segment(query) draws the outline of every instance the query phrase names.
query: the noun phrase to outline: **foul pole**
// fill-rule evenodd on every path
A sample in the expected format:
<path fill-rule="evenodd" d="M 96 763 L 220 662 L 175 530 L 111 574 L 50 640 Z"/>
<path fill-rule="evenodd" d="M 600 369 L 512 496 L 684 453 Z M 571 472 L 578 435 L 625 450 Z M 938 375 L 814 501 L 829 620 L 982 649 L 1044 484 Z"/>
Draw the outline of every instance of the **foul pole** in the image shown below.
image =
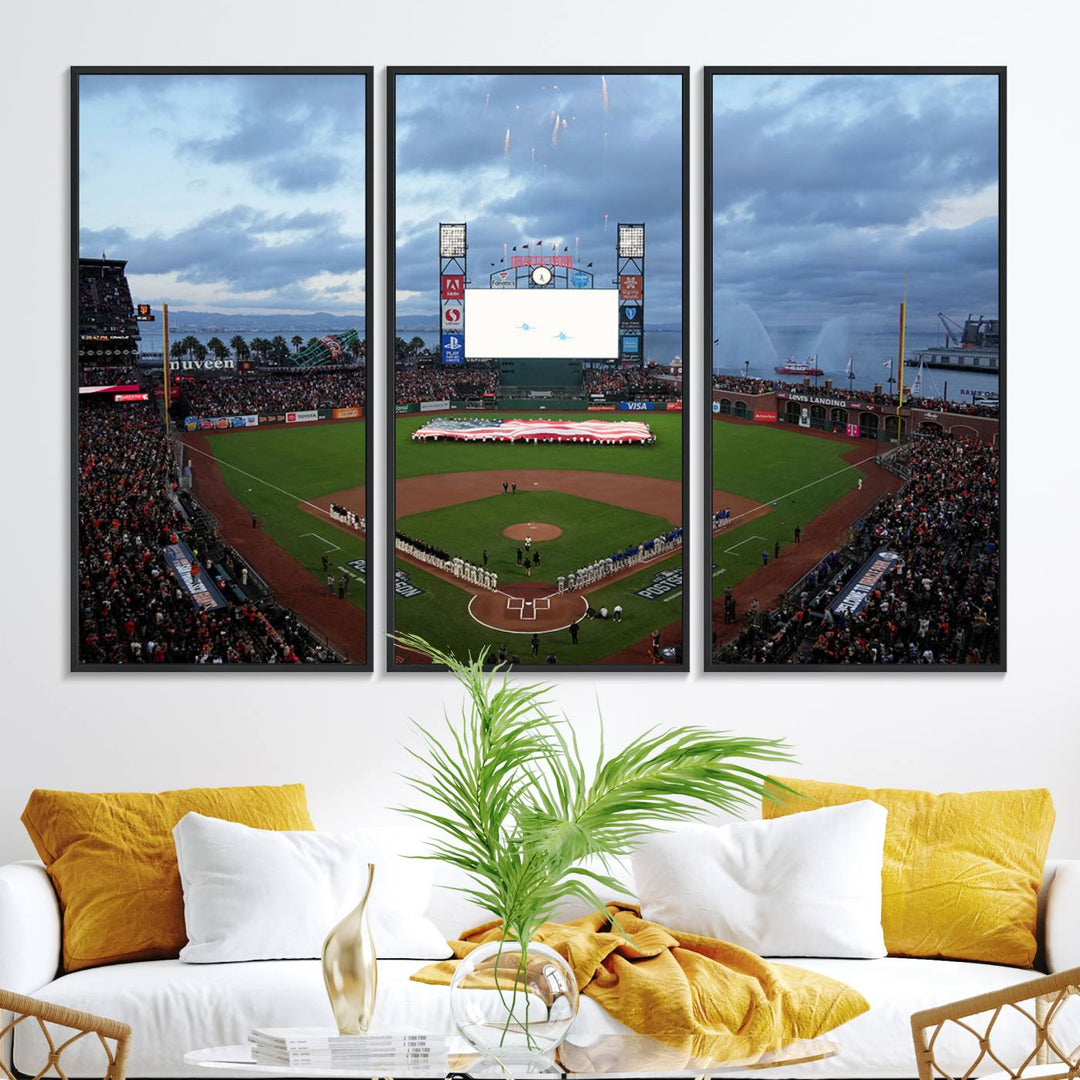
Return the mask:
<path fill-rule="evenodd" d="M 168 316 L 168 305 L 163 302 L 162 307 L 163 362 L 163 394 L 166 432 L 168 433 L 170 426 L 169 361 L 169 339 Z"/>
<path fill-rule="evenodd" d="M 898 402 L 896 410 L 897 420 L 897 437 L 898 444 L 902 442 L 902 418 L 901 413 L 904 397 L 904 376 L 905 354 L 906 324 L 906 305 L 907 285 L 905 277 L 904 292 L 904 298 L 899 305 L 899 335 L 898 352 L 899 374 L 898 387 L 899 391 Z"/>

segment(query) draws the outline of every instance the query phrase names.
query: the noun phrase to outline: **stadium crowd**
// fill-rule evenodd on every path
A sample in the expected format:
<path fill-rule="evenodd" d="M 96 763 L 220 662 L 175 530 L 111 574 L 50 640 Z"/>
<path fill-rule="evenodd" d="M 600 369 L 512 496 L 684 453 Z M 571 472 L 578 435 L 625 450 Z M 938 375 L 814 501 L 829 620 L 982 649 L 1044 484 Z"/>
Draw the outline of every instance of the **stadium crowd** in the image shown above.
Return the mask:
<path fill-rule="evenodd" d="M 774 393 L 804 392 L 806 388 L 803 384 L 735 375 L 714 374 L 712 382 L 714 391 L 751 395 Z M 960 402 L 908 392 L 905 396 L 905 402 L 908 407 L 958 414 L 996 418 L 999 411 L 996 404 L 976 404 L 972 402 Z M 853 404 L 874 405 L 895 408 L 899 402 L 899 394 L 832 387 L 812 387 L 814 394 Z"/>
<path fill-rule="evenodd" d="M 181 392 L 194 416 L 211 417 L 329 408 L 363 407 L 365 403 L 365 375 L 363 366 L 335 366 L 331 369 L 323 368 L 283 373 L 258 373 L 200 379 L 188 378 L 181 381 Z"/>
<path fill-rule="evenodd" d="M 437 365 L 424 365 L 413 368 L 399 367 L 394 374 L 394 391 L 396 404 L 417 404 L 423 401 L 448 400 L 472 400 L 497 393 L 499 382 L 499 372 L 496 364 L 480 363 L 471 363 L 461 367 L 441 367 Z"/>
<path fill-rule="evenodd" d="M 179 480 L 157 408 L 149 402 L 117 406 L 110 402 L 81 402 L 79 407 L 78 468 L 78 625 L 80 662 L 91 664 L 191 663 L 202 664 L 336 661 L 289 612 L 234 584 L 237 580 L 246 583 L 247 573 L 231 549 L 193 523 L 178 497 Z M 198 611 L 162 557 L 163 546 L 183 540 L 204 572 L 232 602 L 214 611 Z"/>
<path fill-rule="evenodd" d="M 80 366 L 78 381 L 80 386 L 93 386 L 119 384 L 131 384 L 139 381 L 136 371 L 132 364 Z"/>
<path fill-rule="evenodd" d="M 79 274 L 79 320 L 81 333 L 128 334 L 134 330 L 134 306 L 126 278 L 122 271 L 112 267 L 87 269 L 81 267 Z"/>
<path fill-rule="evenodd" d="M 682 399 L 683 393 L 681 380 L 659 378 L 646 370 L 636 369 L 588 368 L 583 371 L 584 390 L 591 395 L 602 395 L 609 400 L 657 400 L 674 401 Z"/>
<path fill-rule="evenodd" d="M 972 664 L 999 662 L 1000 517 L 999 458 L 995 447 L 941 436 L 919 438 L 896 452 L 910 480 L 899 492 L 885 496 L 858 525 L 854 539 L 823 563 L 774 612 L 749 611 L 747 629 L 715 655 L 720 662 L 751 663 L 800 662 L 814 664 Z M 861 609 L 849 615 L 831 610 L 830 605 L 875 551 L 884 545 L 900 559 L 877 583 Z"/>

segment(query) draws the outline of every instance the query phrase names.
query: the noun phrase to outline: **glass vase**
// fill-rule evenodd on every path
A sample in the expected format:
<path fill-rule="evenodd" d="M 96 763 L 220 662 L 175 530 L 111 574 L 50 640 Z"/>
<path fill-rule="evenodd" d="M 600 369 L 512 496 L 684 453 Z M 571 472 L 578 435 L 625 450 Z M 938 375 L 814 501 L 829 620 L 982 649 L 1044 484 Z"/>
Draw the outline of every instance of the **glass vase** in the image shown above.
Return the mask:
<path fill-rule="evenodd" d="M 572 967 L 558 952 L 538 942 L 503 941 L 484 943 L 458 962 L 450 987 L 451 1012 L 458 1031 L 477 1052 L 502 1066 L 513 1065 L 521 1071 L 551 1060 L 575 1019 L 578 1006 L 578 990 Z"/>

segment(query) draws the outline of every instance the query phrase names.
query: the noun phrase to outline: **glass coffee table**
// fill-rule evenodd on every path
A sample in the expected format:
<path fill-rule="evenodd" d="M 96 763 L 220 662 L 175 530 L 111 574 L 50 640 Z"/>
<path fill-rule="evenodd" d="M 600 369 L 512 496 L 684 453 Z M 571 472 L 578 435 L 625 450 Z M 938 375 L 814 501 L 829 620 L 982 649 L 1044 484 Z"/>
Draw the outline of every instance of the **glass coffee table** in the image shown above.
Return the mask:
<path fill-rule="evenodd" d="M 248 1044 L 194 1050 L 184 1055 L 185 1064 L 258 1076 L 333 1077 L 342 1080 L 381 1080 L 392 1076 L 393 1080 L 426 1080 L 536 1077 L 563 1080 L 574 1077 L 647 1078 L 706 1078 L 746 1070 L 767 1070 L 826 1059 L 839 1053 L 839 1043 L 831 1038 L 779 1040 L 764 1048 L 752 1049 L 734 1039 L 695 1040 L 688 1037 L 656 1037 L 637 1034 L 608 1034 L 586 1044 L 574 1044 L 572 1037 L 563 1043 L 554 1059 L 531 1060 L 528 1064 L 503 1063 L 468 1052 L 463 1040 L 452 1039 L 447 1070 L 386 1068 L 378 1065 L 360 1069 L 256 1064 Z"/>

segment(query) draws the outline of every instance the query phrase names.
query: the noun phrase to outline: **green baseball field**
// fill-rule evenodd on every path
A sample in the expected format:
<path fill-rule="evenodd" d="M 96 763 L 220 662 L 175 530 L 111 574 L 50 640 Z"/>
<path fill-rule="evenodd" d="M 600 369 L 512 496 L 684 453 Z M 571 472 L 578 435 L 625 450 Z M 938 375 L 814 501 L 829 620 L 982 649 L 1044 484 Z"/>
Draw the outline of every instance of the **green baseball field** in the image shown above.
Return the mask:
<path fill-rule="evenodd" d="M 433 418 L 410 413 L 396 418 L 396 528 L 402 533 L 480 566 L 487 551 L 487 569 L 498 574 L 499 594 L 477 597 L 484 609 L 470 608 L 473 593 L 405 558 L 397 559 L 395 629 L 419 634 L 461 655 L 504 644 L 523 664 L 541 663 L 553 652 L 561 664 L 594 664 L 637 644 L 680 618 L 683 599 L 680 550 L 633 574 L 588 592 L 587 601 L 594 609 L 623 607 L 622 622 L 598 619 L 579 622 L 578 645 L 573 645 L 566 625 L 582 615 L 584 602 L 569 617 L 521 607 L 517 597 L 555 593 L 557 578 L 624 548 L 665 534 L 682 521 L 682 415 L 676 412 L 590 414 L 588 419 L 646 421 L 658 438 L 653 446 L 540 445 L 412 441 L 412 433 Z M 586 419 L 584 414 L 518 413 L 468 414 L 470 419 L 488 415 L 503 418 Z M 539 635 L 538 656 L 531 656 L 532 633 Z"/>
<path fill-rule="evenodd" d="M 773 560 L 776 542 L 783 549 L 793 542 L 796 525 L 807 535 L 810 524 L 857 484 L 860 474 L 843 455 L 851 453 L 853 444 L 811 436 L 797 429 L 713 420 L 713 508 L 732 507 L 732 522 L 713 536 L 713 596 L 738 583 L 763 565 L 762 550 Z M 872 446 L 859 456 L 873 456 Z"/>
<path fill-rule="evenodd" d="M 333 575 L 345 574 L 349 580 L 347 600 L 362 610 L 366 607 L 366 570 L 350 564 L 366 560 L 365 538 L 330 521 L 323 511 L 332 497 L 364 515 L 363 489 L 365 477 L 365 421 L 355 422 L 274 427 L 208 435 L 205 440 L 217 462 L 228 490 L 248 511 L 259 516 L 261 530 L 280 545 L 315 578 L 318 585 L 326 586 L 321 557 L 327 554 Z"/>

